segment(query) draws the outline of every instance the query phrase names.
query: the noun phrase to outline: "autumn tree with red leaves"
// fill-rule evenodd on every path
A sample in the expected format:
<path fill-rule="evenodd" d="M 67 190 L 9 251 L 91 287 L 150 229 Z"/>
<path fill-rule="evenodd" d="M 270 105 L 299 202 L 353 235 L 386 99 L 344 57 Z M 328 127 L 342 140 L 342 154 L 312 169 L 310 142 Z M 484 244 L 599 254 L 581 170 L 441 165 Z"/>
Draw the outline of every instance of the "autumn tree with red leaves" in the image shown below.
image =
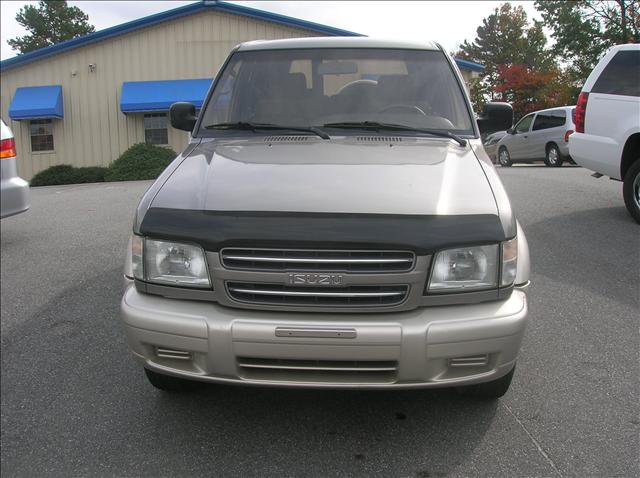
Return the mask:
<path fill-rule="evenodd" d="M 510 103 L 519 118 L 533 111 L 569 104 L 574 101 L 572 88 L 566 82 L 562 81 L 562 74 L 557 68 L 552 68 L 545 71 L 537 71 L 524 65 L 519 64 L 515 65 L 498 65 L 499 84 L 494 87 L 495 98 Z"/>
<path fill-rule="evenodd" d="M 484 76 L 473 81 L 470 87 L 471 97 L 475 111 L 480 112 L 487 101 L 507 101 L 513 105 L 516 119 L 531 111 L 543 108 L 574 104 L 573 91 L 555 61 L 552 50 L 547 47 L 547 41 L 540 22 L 534 21 L 530 25 L 523 7 L 504 3 L 485 19 L 478 28 L 476 37 L 473 42 L 463 42 L 455 56 L 485 65 Z"/>

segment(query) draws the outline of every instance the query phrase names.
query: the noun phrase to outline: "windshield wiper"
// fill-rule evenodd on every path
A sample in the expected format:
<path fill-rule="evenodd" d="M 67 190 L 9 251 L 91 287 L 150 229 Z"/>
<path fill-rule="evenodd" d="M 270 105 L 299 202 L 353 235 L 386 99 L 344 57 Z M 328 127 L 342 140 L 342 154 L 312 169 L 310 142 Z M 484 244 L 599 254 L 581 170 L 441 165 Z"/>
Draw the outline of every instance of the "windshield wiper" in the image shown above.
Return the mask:
<path fill-rule="evenodd" d="M 269 123 L 237 122 L 232 122 L 230 123 L 220 123 L 208 125 L 203 128 L 208 129 L 235 130 L 247 130 L 251 131 L 264 130 L 284 130 L 313 133 L 314 134 L 325 140 L 330 139 L 330 136 L 319 128 L 311 126 L 307 127 L 303 126 L 296 126 L 280 125 Z"/>
<path fill-rule="evenodd" d="M 441 137 L 445 137 L 453 140 L 459 143 L 463 147 L 467 145 L 467 141 L 456 134 L 446 131 L 418 128 L 406 125 L 388 123 L 384 123 L 372 121 L 365 121 L 361 122 L 340 122 L 323 124 L 323 127 L 330 128 L 353 129 L 363 129 L 379 131 L 379 130 L 398 131 L 404 131 L 420 133 Z"/>

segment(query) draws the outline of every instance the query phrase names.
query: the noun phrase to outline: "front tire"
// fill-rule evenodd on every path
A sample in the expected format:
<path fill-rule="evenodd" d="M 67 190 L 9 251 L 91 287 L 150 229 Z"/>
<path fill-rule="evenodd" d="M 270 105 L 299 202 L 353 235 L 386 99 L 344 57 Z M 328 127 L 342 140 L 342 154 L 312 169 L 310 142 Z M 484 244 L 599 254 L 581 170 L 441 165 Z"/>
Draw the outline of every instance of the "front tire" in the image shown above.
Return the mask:
<path fill-rule="evenodd" d="M 168 392 L 183 392 L 195 390 L 199 388 L 203 385 L 201 382 L 193 381 L 158 373 L 149 369 L 145 368 L 144 371 L 149 382 L 157 389 Z"/>
<path fill-rule="evenodd" d="M 498 160 L 499 164 L 503 167 L 509 167 L 513 164 L 511 160 L 510 155 L 506 147 L 501 147 L 498 154 Z"/>
<path fill-rule="evenodd" d="M 515 365 L 509 373 L 493 381 L 461 387 L 460 386 L 457 390 L 460 394 L 482 399 L 493 400 L 500 398 L 507 392 L 511 383 L 515 369 Z"/>
<path fill-rule="evenodd" d="M 631 216 L 640 224 L 640 157 L 631 166 L 624 177 L 623 190 L 623 196 L 626 207 Z"/>
<path fill-rule="evenodd" d="M 546 149 L 545 162 L 546 166 L 551 167 L 561 167 L 564 161 L 564 160 L 560 153 L 558 146 L 554 144 L 550 144 Z"/>

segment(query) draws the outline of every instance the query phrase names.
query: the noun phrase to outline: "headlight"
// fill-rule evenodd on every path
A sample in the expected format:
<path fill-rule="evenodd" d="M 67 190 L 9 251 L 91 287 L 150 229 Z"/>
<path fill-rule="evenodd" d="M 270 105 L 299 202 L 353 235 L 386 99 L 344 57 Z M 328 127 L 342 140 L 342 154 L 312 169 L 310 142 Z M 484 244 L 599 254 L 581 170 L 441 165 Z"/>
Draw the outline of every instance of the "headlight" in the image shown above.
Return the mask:
<path fill-rule="evenodd" d="M 498 283 L 499 259 L 499 245 L 493 245 L 459 248 L 442 251 L 436 255 L 428 287 L 428 292 L 436 292 L 471 291 L 496 288 Z"/>
<path fill-rule="evenodd" d="M 499 244 L 452 249 L 439 252 L 435 258 L 427 291 L 432 293 L 457 292 L 464 292 L 497 288 L 499 282 L 501 287 L 511 286 L 515 280 L 517 269 L 517 238 Z"/>
<path fill-rule="evenodd" d="M 209 288 L 211 285 L 208 273 L 204 252 L 200 246 L 165 241 L 146 239 L 133 235 L 132 244 L 132 267 L 135 278 L 153 283 L 202 288 Z"/>

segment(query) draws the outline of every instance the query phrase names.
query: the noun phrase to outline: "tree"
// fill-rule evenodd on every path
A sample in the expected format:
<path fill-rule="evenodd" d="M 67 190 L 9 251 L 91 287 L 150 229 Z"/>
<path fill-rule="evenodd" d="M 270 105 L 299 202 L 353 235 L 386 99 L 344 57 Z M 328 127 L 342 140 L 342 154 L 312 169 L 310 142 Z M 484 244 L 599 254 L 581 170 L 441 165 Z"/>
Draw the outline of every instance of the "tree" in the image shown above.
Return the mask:
<path fill-rule="evenodd" d="M 615 44 L 640 42 L 640 0 L 630 0 L 601 1 L 593 0 L 571 1 L 557 1 L 536 0 L 536 8 L 541 14 L 545 25 L 550 31 L 555 42 L 553 50 L 567 66 L 567 71 L 576 86 L 581 87 L 595 65 L 608 48 Z"/>
<path fill-rule="evenodd" d="M 534 21 L 530 26 L 525 10 L 520 6 L 512 7 L 510 3 L 505 3 L 484 19 L 478 28 L 475 40 L 471 43 L 465 40 L 455 56 L 485 65 L 485 71 L 482 79 L 471 84 L 471 95 L 476 111 L 480 111 L 487 99 L 501 99 L 503 92 L 500 87 L 504 84 L 504 79 L 501 75 L 501 66 L 507 66 L 520 65 L 528 71 L 548 71 L 556 68 L 552 52 L 546 46 L 547 41 L 543 31 L 541 22 Z"/>
<path fill-rule="evenodd" d="M 575 94 L 570 85 L 564 80 L 564 74 L 559 69 L 554 68 L 543 71 L 537 71 L 521 64 L 514 65 L 499 65 L 498 69 L 501 80 L 501 84 L 496 87 L 495 92 L 500 95 L 500 99 L 509 103 L 513 106 L 515 112 L 516 120 L 530 112 L 561 105 L 572 104 L 575 100 Z"/>
<path fill-rule="evenodd" d="M 88 22 L 88 15 L 77 7 L 69 7 L 66 1 L 54 0 L 41 0 L 37 6 L 28 5 L 20 9 L 16 16 L 16 21 L 30 33 L 20 37 L 9 39 L 7 43 L 15 50 L 22 54 L 93 32 L 96 28 Z"/>

